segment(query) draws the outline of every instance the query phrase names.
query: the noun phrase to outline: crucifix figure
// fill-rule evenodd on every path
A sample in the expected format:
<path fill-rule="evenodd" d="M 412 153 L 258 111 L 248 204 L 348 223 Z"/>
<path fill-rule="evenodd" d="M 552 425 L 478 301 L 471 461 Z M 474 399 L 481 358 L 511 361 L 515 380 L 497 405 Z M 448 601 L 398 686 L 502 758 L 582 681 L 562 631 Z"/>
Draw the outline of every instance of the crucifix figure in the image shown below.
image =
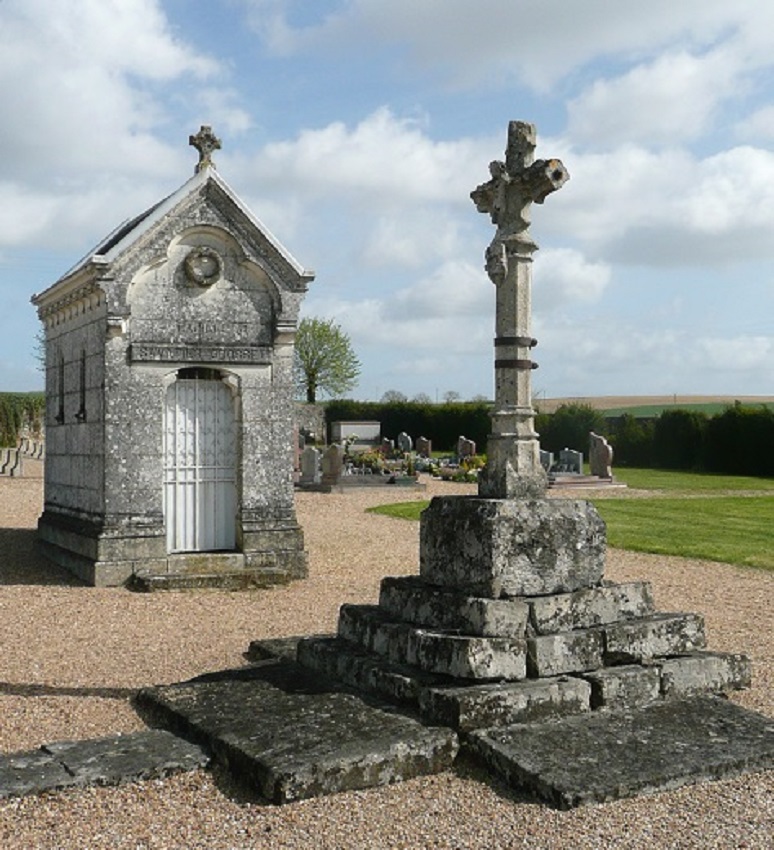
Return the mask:
<path fill-rule="evenodd" d="M 207 125 L 202 125 L 197 135 L 189 135 L 189 144 L 197 149 L 199 153 L 199 161 L 195 169 L 195 173 L 199 173 L 202 169 L 215 166 L 211 158 L 213 151 L 221 149 L 221 142 L 213 133 L 211 126 Z"/>
<path fill-rule="evenodd" d="M 547 195 L 561 187 L 570 177 L 559 159 L 533 161 L 536 138 L 535 125 L 511 120 L 509 127 L 505 162 L 495 161 L 489 165 L 491 179 L 470 193 L 478 211 L 488 213 L 497 230 L 486 252 L 486 270 L 496 289 L 495 384 L 495 405 L 492 415 L 492 430 L 487 443 L 487 464 L 479 479 L 479 496 L 490 498 L 537 498 L 545 494 L 547 476 L 540 463 L 538 436 L 535 432 L 531 390 L 531 370 L 537 366 L 531 359 L 531 350 L 538 342 L 531 336 L 531 274 L 532 254 L 538 247 L 529 234 L 531 203 L 543 203 Z"/>

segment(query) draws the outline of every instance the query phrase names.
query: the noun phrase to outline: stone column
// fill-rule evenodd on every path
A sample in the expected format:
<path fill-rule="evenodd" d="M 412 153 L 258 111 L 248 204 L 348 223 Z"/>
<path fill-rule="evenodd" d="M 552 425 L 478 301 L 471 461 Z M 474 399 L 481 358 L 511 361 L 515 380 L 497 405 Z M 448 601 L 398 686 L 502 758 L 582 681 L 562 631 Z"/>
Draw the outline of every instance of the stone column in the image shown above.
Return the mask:
<path fill-rule="evenodd" d="M 547 482 L 546 475 L 540 463 L 538 436 L 534 429 L 534 411 L 532 407 L 531 370 L 536 367 L 531 358 L 531 349 L 537 344 L 531 333 L 531 294 L 532 254 L 538 247 L 529 234 L 531 203 L 542 203 L 546 196 L 561 187 L 570 176 L 558 159 L 533 161 L 536 133 L 534 125 L 512 120 L 509 126 L 506 162 L 496 161 L 490 164 L 491 179 L 474 190 L 471 197 L 479 211 L 488 213 L 498 229 L 486 252 L 486 269 L 496 288 L 495 387 L 495 405 L 492 415 L 492 430 L 487 443 L 487 465 L 479 480 L 479 496 L 491 498 L 535 498 L 544 495 Z"/>

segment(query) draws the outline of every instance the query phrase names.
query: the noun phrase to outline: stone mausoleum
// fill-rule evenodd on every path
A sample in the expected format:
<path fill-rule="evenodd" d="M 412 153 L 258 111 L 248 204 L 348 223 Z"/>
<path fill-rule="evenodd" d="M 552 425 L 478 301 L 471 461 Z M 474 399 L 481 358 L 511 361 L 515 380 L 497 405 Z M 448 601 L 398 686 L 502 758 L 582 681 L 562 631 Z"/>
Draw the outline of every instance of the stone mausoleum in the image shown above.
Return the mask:
<path fill-rule="evenodd" d="M 32 300 L 45 327 L 47 408 L 44 512 L 39 521 L 39 536 L 49 557 L 89 583 L 103 587 L 133 581 L 150 585 L 185 586 L 185 582 L 231 586 L 265 585 L 306 575 L 306 557 L 293 503 L 293 352 L 299 307 L 314 273 L 304 269 L 263 226 L 215 170 L 210 154 L 221 145 L 207 126 L 189 140 L 200 152 L 194 176 L 172 194 L 114 231 L 74 268 Z"/>

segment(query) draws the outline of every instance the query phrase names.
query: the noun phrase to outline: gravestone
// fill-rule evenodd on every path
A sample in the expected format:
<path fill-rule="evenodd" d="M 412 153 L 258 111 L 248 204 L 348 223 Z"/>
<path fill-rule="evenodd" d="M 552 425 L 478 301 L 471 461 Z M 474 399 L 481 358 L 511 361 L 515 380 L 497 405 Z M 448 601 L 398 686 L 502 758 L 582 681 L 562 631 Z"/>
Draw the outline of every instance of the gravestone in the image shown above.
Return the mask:
<path fill-rule="evenodd" d="M 583 454 L 575 450 L 565 448 L 560 451 L 556 469 L 557 472 L 580 475 L 583 471 Z"/>
<path fill-rule="evenodd" d="M 386 437 L 384 437 L 381 442 L 380 447 L 381 452 L 385 457 L 390 455 L 394 452 L 395 448 L 395 441 L 392 440 Z"/>
<path fill-rule="evenodd" d="M 320 483 L 321 474 L 320 471 L 320 453 L 314 446 L 306 446 L 301 454 L 301 476 L 300 483 L 303 485 L 312 485 Z"/>
<path fill-rule="evenodd" d="M 329 486 L 339 485 L 343 470 L 344 453 L 340 445 L 334 443 L 325 450 L 322 459 L 322 484 Z"/>
<path fill-rule="evenodd" d="M 207 126 L 188 141 L 200 152 L 194 176 L 170 195 L 119 227 L 51 287 L 32 298 L 46 332 L 46 417 L 45 505 L 37 530 L 48 557 L 93 585 L 116 585 L 153 576 L 175 577 L 180 587 L 192 576 L 239 573 L 262 585 L 306 575 L 306 556 L 293 502 L 293 426 L 292 369 L 298 312 L 313 273 L 304 269 L 264 227 L 218 173 L 210 156 L 221 144 Z"/>
<path fill-rule="evenodd" d="M 476 452 L 476 443 L 472 440 L 470 440 L 463 436 L 458 437 L 456 453 L 459 460 L 461 460 L 475 456 Z"/>
<path fill-rule="evenodd" d="M 613 448 L 603 436 L 598 435 L 594 432 L 590 432 L 589 462 L 591 474 L 598 477 L 608 479 L 612 478 L 612 470 Z"/>
<path fill-rule="evenodd" d="M 541 449 L 539 454 L 540 458 L 540 463 L 542 467 L 546 472 L 546 473 L 550 472 L 554 464 L 554 453 L 546 451 Z"/>
<path fill-rule="evenodd" d="M 400 452 L 404 453 L 411 452 L 413 448 L 413 439 L 405 432 L 399 432 L 397 439 L 397 445 Z"/>
<path fill-rule="evenodd" d="M 416 452 L 422 457 L 427 458 L 431 457 L 432 451 L 432 442 L 427 437 L 421 436 L 417 438 L 416 445 Z"/>

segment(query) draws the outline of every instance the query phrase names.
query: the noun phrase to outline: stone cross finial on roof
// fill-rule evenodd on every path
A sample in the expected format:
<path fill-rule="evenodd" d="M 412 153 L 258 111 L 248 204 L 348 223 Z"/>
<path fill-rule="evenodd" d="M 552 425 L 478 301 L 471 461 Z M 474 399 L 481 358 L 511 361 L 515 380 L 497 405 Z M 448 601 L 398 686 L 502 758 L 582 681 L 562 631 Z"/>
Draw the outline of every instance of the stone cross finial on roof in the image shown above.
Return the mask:
<path fill-rule="evenodd" d="M 195 147 L 199 152 L 199 161 L 195 169 L 195 173 L 199 173 L 203 169 L 209 167 L 215 167 L 211 157 L 213 151 L 221 149 L 221 142 L 213 133 L 211 126 L 207 125 L 202 125 L 199 131 L 196 135 L 189 136 L 189 145 Z"/>

